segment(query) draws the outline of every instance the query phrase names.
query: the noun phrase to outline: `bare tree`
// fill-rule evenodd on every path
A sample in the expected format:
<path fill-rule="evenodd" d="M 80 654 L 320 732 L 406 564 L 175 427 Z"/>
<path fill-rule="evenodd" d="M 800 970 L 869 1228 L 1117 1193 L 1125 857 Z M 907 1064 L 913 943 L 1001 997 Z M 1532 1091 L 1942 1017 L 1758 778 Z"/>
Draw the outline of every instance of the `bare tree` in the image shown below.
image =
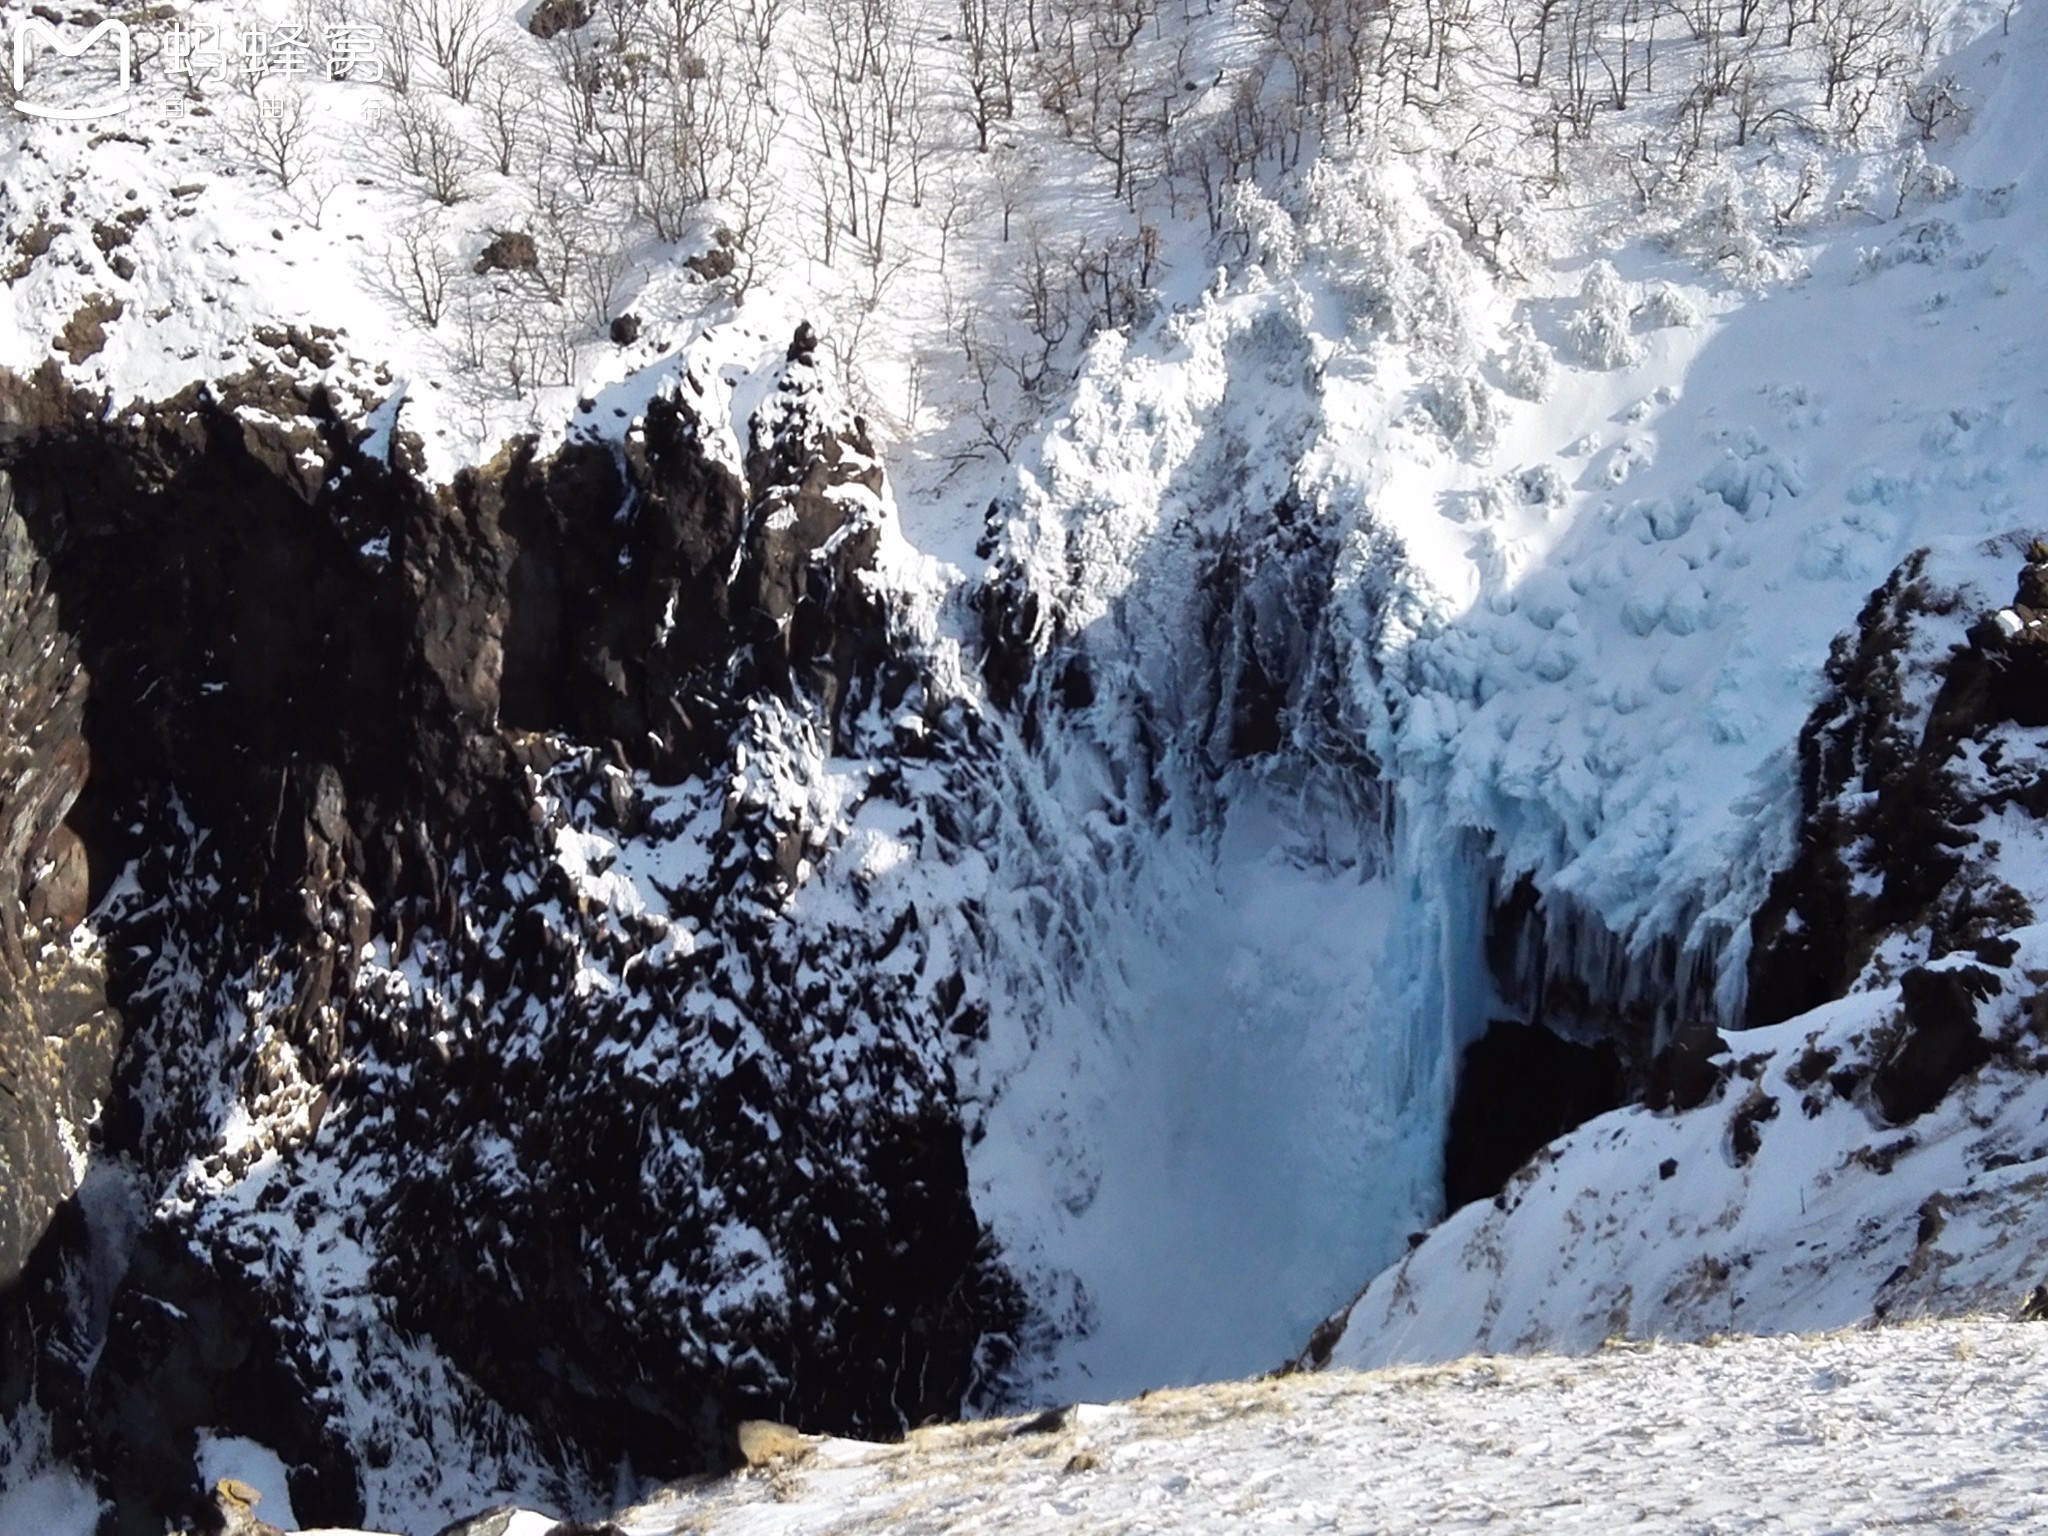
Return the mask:
<path fill-rule="evenodd" d="M 574 382 L 577 352 L 581 338 L 574 318 L 559 310 L 543 310 L 529 313 L 534 343 L 534 355 L 537 371 L 536 382 L 568 385 Z"/>
<path fill-rule="evenodd" d="M 746 294 L 768 257 L 767 215 L 779 192 L 770 172 L 777 127 L 772 105 L 765 97 L 750 90 L 729 96 L 721 133 L 728 150 L 725 184 L 718 199 L 731 239 L 735 267 L 729 277 L 736 296 Z"/>
<path fill-rule="evenodd" d="M 473 374 L 483 369 L 489 361 L 491 339 L 498 329 L 498 294 L 489 284 L 465 284 L 455 293 L 445 310 L 452 323 L 453 334 L 448 343 L 456 372 L 464 374 Z"/>
<path fill-rule="evenodd" d="M 404 97 L 410 93 L 416 71 L 417 53 L 414 30 L 401 10 L 394 24 L 382 26 L 379 33 L 378 77 L 394 96 Z"/>
<path fill-rule="evenodd" d="M 391 130 L 392 146 L 402 170 L 421 181 L 429 196 L 446 207 L 465 200 L 470 196 L 469 179 L 477 164 L 471 150 L 455 125 L 429 100 L 409 95 L 395 100 L 384 119 Z"/>
<path fill-rule="evenodd" d="M 595 280 L 587 269 L 602 256 L 608 261 L 619 259 L 621 219 L 615 211 L 579 202 L 543 172 L 532 186 L 532 220 L 537 262 L 534 272 L 550 305 L 564 305 L 585 289 L 603 294 L 607 299 L 625 273 L 623 268 Z"/>
<path fill-rule="evenodd" d="M 1519 83 L 1538 88 L 1542 87 L 1552 39 L 1563 0 L 1501 0 L 1500 17 L 1503 31 L 1513 52 L 1515 74 Z"/>
<path fill-rule="evenodd" d="M 1604 18 L 1602 0 L 1567 0 L 1565 16 L 1566 35 L 1562 58 L 1564 73 L 1561 90 L 1554 95 L 1578 139 L 1590 135 L 1596 115 L 1603 102 L 1596 70 L 1599 36 Z"/>
<path fill-rule="evenodd" d="M 924 72 L 913 30 L 889 0 L 835 0 L 833 19 L 826 29 L 826 54 L 800 73 L 801 88 L 819 137 L 821 153 L 812 173 L 823 204 L 839 231 L 857 241 L 864 260 L 873 268 L 883 263 L 892 214 L 900 201 L 917 199 L 929 137 L 921 119 L 927 110 Z M 830 230 L 825 235 L 828 262 L 836 240 Z"/>
<path fill-rule="evenodd" d="M 1365 96 L 1365 77 L 1386 67 L 1397 17 L 1389 0 L 1258 0 L 1250 13 L 1291 83 L 1291 104 L 1296 111 L 1312 118 L 1325 133 L 1341 124 L 1347 133 L 1356 134 Z M 1531 80 L 1524 59 L 1531 16 L 1539 41 L 1558 0 L 1501 0 L 1502 22 L 1516 57 L 1516 74 L 1527 83 L 1540 83 L 1542 64 L 1539 46 Z M 1449 12 L 1425 11 L 1424 21 L 1448 20 Z"/>
<path fill-rule="evenodd" d="M 574 298 L 580 306 L 583 318 L 592 332 L 604 333 L 615 316 L 618 297 L 632 270 L 631 257 L 616 223 L 597 224 L 586 232 L 580 257 L 570 274 Z"/>
<path fill-rule="evenodd" d="M 746 89 L 772 109 L 774 74 L 771 64 L 772 51 L 788 0 L 731 0 L 724 8 L 729 24 L 729 34 Z"/>
<path fill-rule="evenodd" d="M 524 306 L 517 306 L 503 317 L 494 339 L 497 362 L 515 397 L 523 397 L 529 385 L 535 382 L 539 366 L 539 348 L 529 312 Z"/>
<path fill-rule="evenodd" d="M 593 135 L 602 164 L 633 177 L 643 172 L 655 126 L 665 117 L 673 118 L 679 107 L 681 96 L 674 77 L 647 54 L 635 49 L 605 59 L 599 74 L 599 95 Z M 682 66 L 692 84 L 709 72 L 702 60 L 689 59 Z"/>
<path fill-rule="evenodd" d="M 1644 0 L 1607 0 L 1605 25 L 1592 34 L 1592 47 L 1609 86 L 1608 105 L 1619 112 L 1629 108 L 1639 65 L 1636 50 L 1636 41 L 1654 20 L 1654 1 L 1648 6 Z M 1740 5 L 1752 5 L 1756 0 L 1737 0 Z M 1639 66 L 1647 72 L 1647 54 Z"/>
<path fill-rule="evenodd" d="M 1014 115 L 1016 80 L 1023 41 L 1011 0 L 959 0 L 961 78 L 966 94 L 968 115 L 977 135 L 977 152 L 987 153 L 991 126 Z"/>
<path fill-rule="evenodd" d="M 1020 388 L 1041 399 L 1064 376 L 1060 365 L 1061 351 L 1077 324 L 1077 297 L 1072 288 L 1072 263 L 1063 263 L 1044 234 L 1037 227 L 1027 230 L 1023 257 L 1008 283 L 1016 314 L 1034 340 L 1033 348 L 1010 363 Z"/>
<path fill-rule="evenodd" d="M 1029 174 L 1019 151 L 1011 150 L 1003 153 L 997 161 L 995 179 L 997 196 L 1001 214 L 1001 240 L 1006 245 L 1010 243 L 1016 216 L 1026 203 L 1029 189 Z"/>
<path fill-rule="evenodd" d="M 1809 154 L 1802 163 L 1798 179 L 1783 203 L 1774 205 L 1772 210 L 1775 230 L 1782 235 L 1792 228 L 1802 211 L 1823 189 L 1825 180 L 1819 156 Z"/>
<path fill-rule="evenodd" d="M 571 29 L 558 34 L 551 41 L 555 103 L 561 123 L 575 142 L 586 143 L 594 140 L 598 132 L 603 66 L 592 43 L 584 36 L 583 29 Z"/>
<path fill-rule="evenodd" d="M 1040 103 L 1057 116 L 1069 137 L 1095 151 L 1111 166 L 1115 193 L 1135 207 L 1137 191 L 1166 168 L 1170 118 L 1181 93 L 1180 60 L 1139 46 L 1148 28 L 1158 28 L 1157 0 L 1107 0 L 1100 4 L 1058 0 L 1048 6 L 1047 47 L 1032 61 Z"/>
<path fill-rule="evenodd" d="M 702 202 L 692 165 L 693 153 L 678 124 L 665 121 L 651 146 L 634 188 L 637 209 L 650 220 L 657 238 L 665 242 L 681 240 Z"/>
<path fill-rule="evenodd" d="M 646 23 L 659 57 L 668 69 L 678 74 L 693 74 L 700 79 L 708 75 L 711 54 L 717 40 L 714 26 L 724 7 L 713 0 L 654 0 L 648 8 Z"/>
<path fill-rule="evenodd" d="M 387 274 L 412 318 L 431 329 L 438 326 L 446 309 L 450 289 L 462 266 L 448 249 L 440 221 L 431 215 L 421 215 L 398 226 L 385 254 Z"/>
<path fill-rule="evenodd" d="M 938 234 L 937 266 L 941 274 L 947 273 L 951 247 L 956 236 L 986 212 L 986 205 L 975 182 L 963 174 L 956 162 L 946 167 L 939 177 L 939 194 L 934 204 L 934 220 Z"/>
<path fill-rule="evenodd" d="M 468 103 L 488 67 L 499 51 L 499 12 L 483 0 L 398 0 L 399 25 L 417 36 L 440 69 L 447 92 L 458 101 Z"/>
<path fill-rule="evenodd" d="M 293 205 L 308 225 L 317 232 L 323 229 L 325 209 L 342 184 L 341 178 L 329 174 L 313 173 L 301 179 L 293 195 Z"/>
<path fill-rule="evenodd" d="M 541 100 L 533 82 L 525 71 L 497 60 L 484 71 L 478 83 L 475 100 L 492 160 L 499 175 L 513 176 L 533 132 Z"/>
<path fill-rule="evenodd" d="M 1906 114 L 1917 130 L 1921 143 L 1934 142 L 1949 123 L 1966 124 L 1969 116 L 1964 89 L 1953 74 L 1946 74 L 1924 83 L 1908 94 L 1905 103 Z"/>
<path fill-rule="evenodd" d="M 954 321 L 951 330 L 966 363 L 977 396 L 969 409 L 977 432 L 970 445 L 953 456 L 959 464 L 994 453 L 1005 463 L 1009 463 L 1028 434 L 1030 415 L 1012 397 L 1016 373 L 999 346 L 987 337 L 985 318 L 978 310 L 970 309 Z"/>
<path fill-rule="evenodd" d="M 1816 49 L 1821 69 L 1822 109 L 1838 112 L 1845 132 L 1853 137 L 1880 90 L 1906 72 L 1913 62 L 1908 46 L 1912 13 L 1908 0 L 1814 0 L 1813 9 L 1817 22 Z"/>
<path fill-rule="evenodd" d="M 294 87 L 273 87 L 251 102 L 235 108 L 225 122 L 230 145 L 249 158 L 283 190 L 290 191 L 306 174 L 312 165 L 316 126 L 306 92 Z"/>

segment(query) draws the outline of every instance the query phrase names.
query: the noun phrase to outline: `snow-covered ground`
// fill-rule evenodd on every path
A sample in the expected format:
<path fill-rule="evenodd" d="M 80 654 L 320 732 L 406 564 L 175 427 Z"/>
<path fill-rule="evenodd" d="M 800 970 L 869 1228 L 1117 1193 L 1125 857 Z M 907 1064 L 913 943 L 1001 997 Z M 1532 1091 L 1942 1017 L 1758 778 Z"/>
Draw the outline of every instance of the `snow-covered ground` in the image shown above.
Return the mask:
<path fill-rule="evenodd" d="M 1055 1426 L 1011 1419 L 920 1431 L 899 1447 L 824 1440 L 785 1462 L 657 1496 L 614 1517 L 629 1536 L 826 1536 L 830 1533 L 1304 1531 L 1448 1532 L 1501 1529 L 1552 1532 L 1853 1532 L 1900 1528 L 1966 1533 L 2038 1529 L 2048 1512 L 2038 1473 L 2038 1443 L 2048 1423 L 2048 1335 L 2037 1324 L 1976 1320 L 1820 1335 L 1613 1347 L 1588 1357 L 1471 1359 L 1444 1366 L 1302 1376 L 1163 1392 L 1129 1403 L 1072 1407 Z M 545 1536 L 551 1523 L 521 1514 L 513 1536 Z"/>
<path fill-rule="evenodd" d="M 2039 1374 L 2048 1345 L 2029 1325 L 1976 1322 L 1887 1331 L 1610 1350 L 1586 1359 L 1467 1360 L 1448 1367 L 1269 1381 L 1164 1393 L 1131 1404 L 1073 1410 L 1069 1428 L 1020 1436 L 1014 1422 L 929 1432 L 901 1450 L 829 1445 L 793 1472 L 744 1480 L 719 1494 L 626 1512 L 619 1523 L 635 1536 L 680 1532 L 1003 1531 L 1367 1530 L 1423 1533 L 1500 1527 L 1550 1531 L 1858 1531 L 1890 1526 L 1957 1531 L 2020 1530 L 2048 1518 L 2034 1460 L 2048 1395 Z"/>

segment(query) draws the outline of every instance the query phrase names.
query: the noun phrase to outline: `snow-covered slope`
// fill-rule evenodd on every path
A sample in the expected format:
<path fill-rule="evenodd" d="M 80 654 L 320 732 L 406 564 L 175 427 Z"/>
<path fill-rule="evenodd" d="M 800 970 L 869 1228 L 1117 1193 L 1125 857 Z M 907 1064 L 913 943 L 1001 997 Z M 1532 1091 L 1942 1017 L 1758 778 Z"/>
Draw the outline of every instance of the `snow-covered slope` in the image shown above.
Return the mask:
<path fill-rule="evenodd" d="M 725 1480 L 664 1492 L 613 1517 L 626 1536 L 793 1536 L 798 1533 L 1306 1531 L 1336 1528 L 1419 1533 L 1488 1528 L 1566 1532 L 1831 1531 L 1908 1527 L 1958 1532 L 2033 1529 L 2048 1513 L 2032 1468 L 2045 1411 L 2038 1326 L 1982 1320 L 1822 1336 L 1624 1347 L 1580 1359 L 1476 1359 L 1442 1367 L 1296 1377 L 1153 1394 L 1139 1401 L 921 1432 L 896 1447 L 827 1439 Z M 548 1536 L 553 1522 L 520 1512 L 506 1536 Z"/>
<path fill-rule="evenodd" d="M 1880 1317 L 1942 1315 L 2016 1304 L 2048 1275 L 2048 1222 L 2041 1213 L 2048 1104 L 2037 1024 L 2043 934 L 2026 928 L 2013 971 L 1995 975 L 1997 995 L 1976 1019 L 1991 1059 L 1924 1115 L 1893 1124 L 1873 1105 L 1869 1082 L 1901 1047 L 1899 990 L 1869 991 L 1780 1025 L 1732 1036 L 1728 1084 L 1708 1106 L 1670 1115 L 1630 1109 L 1593 1120 L 1537 1156 L 1495 1201 L 1475 1201 L 1446 1220 L 1411 1254 L 1374 1281 L 1312 1352 L 1338 1366 L 1449 1359 L 1477 1351 L 1587 1351 L 1612 1338 L 1701 1338 L 1715 1333 L 1823 1329 Z M 1964 959 L 1916 975 L 1991 974 Z"/>
<path fill-rule="evenodd" d="M 1034 1433 L 1013 1422 L 933 1432 L 899 1449 L 828 1443 L 791 1469 L 711 1493 L 686 1493 L 620 1515 L 628 1533 L 1004 1530 L 1021 1532 L 1352 1529 L 1426 1533 L 1497 1525 L 1543 1531 L 1843 1530 L 1914 1524 L 1955 1531 L 2028 1528 L 2048 1514 L 2029 1462 L 2043 1409 L 2042 1348 L 2030 1325 L 1977 1322 L 1842 1335 L 1612 1350 L 1581 1360 L 1471 1360 L 1439 1369 L 1277 1380 L 1159 1394 L 1131 1404 L 1070 1409 L 1063 1426 Z"/>

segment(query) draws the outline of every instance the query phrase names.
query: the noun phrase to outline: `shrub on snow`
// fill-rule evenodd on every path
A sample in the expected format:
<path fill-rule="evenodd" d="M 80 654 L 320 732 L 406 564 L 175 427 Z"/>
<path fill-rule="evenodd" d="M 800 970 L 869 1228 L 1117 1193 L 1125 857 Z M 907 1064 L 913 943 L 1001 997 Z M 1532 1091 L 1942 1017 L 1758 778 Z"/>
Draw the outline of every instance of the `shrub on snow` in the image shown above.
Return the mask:
<path fill-rule="evenodd" d="M 1455 449 L 1481 455 L 1494 446 L 1500 432 L 1500 412 L 1491 389 L 1481 380 L 1468 373 L 1450 373 L 1437 376 L 1424 388 L 1419 401 L 1422 411 Z"/>
<path fill-rule="evenodd" d="M 1689 295 L 1671 283 L 1660 283 L 1649 292 L 1635 311 L 1635 317 L 1640 327 L 1647 330 L 1695 327 L 1702 321 L 1701 311 Z"/>
<path fill-rule="evenodd" d="M 1659 243 L 1740 285 L 1755 288 L 1792 276 L 1802 268 L 1802 260 L 1776 233 L 1781 223 L 1788 227 L 1814 206 L 1819 190 L 1811 170 L 1803 167 L 1796 176 L 1781 167 L 1758 166 L 1746 180 L 1727 173 L 1712 178 L 1690 210 L 1663 233 Z"/>
<path fill-rule="evenodd" d="M 1503 388 L 1512 396 L 1539 404 L 1549 397 L 1554 382 L 1555 368 L 1553 353 L 1523 317 L 1518 317 L 1503 334 L 1502 345 L 1492 360 Z"/>
<path fill-rule="evenodd" d="M 1276 277 L 1295 272 L 1301 261 L 1301 239 L 1294 220 L 1280 204 L 1249 182 L 1233 182 L 1225 189 L 1226 219 L 1239 233 L 1246 247 L 1246 258 Z"/>
<path fill-rule="evenodd" d="M 1339 169 L 1324 161 L 1311 169 L 1305 183 L 1304 237 L 1330 290 L 1345 301 L 1357 328 L 1423 352 L 1463 371 L 1480 355 L 1471 331 L 1475 295 L 1490 286 L 1479 262 L 1428 205 L 1383 167 Z"/>
<path fill-rule="evenodd" d="M 1610 263 L 1604 260 L 1595 262 L 1584 278 L 1577 310 L 1566 322 L 1566 332 L 1580 361 L 1590 368 L 1605 371 L 1632 365 L 1641 354 L 1632 333 L 1628 288 Z"/>

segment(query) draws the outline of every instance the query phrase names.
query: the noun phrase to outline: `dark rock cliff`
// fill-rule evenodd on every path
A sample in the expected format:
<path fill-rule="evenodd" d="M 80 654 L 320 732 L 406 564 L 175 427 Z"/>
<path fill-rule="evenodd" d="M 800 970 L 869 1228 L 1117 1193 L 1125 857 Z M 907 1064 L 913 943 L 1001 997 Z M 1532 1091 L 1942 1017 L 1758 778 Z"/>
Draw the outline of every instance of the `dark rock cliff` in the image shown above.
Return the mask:
<path fill-rule="evenodd" d="M 0 1294 L 17 1295 L 34 1269 L 42 1239 L 74 1190 L 87 1128 L 109 1090 L 119 1035 L 119 1018 L 107 1005 L 104 972 L 93 956 L 76 954 L 61 940 L 83 916 L 89 898 L 86 851 L 71 818 L 88 773 L 83 728 L 87 683 L 76 649 L 61 624 L 47 566 L 36 553 L 4 482 L 0 482 L 0 715 L 0 963 Z M 18 1305 L 0 1311 L 0 1415 L 17 1407 L 30 1389 L 28 1318 Z"/>
<path fill-rule="evenodd" d="M 2048 675 L 2048 648 L 2031 626 L 2009 632 L 1927 577 L 1925 555 L 1915 555 L 1869 598 L 1856 629 L 1838 641 L 1826 671 L 1831 690 L 1801 734 L 1802 818 L 1795 861 L 1776 880 L 1755 921 L 1748 994 L 1750 1023 L 1775 1023 L 1843 994 L 1890 938 L 1922 933 L 1928 959 L 1963 950 L 1999 950 L 2003 931 L 2033 921 L 2027 899 L 2001 877 L 1996 846 L 1985 848 L 1986 819 L 2012 807 L 2030 821 L 2048 810 L 2041 765 L 2033 752 Z M 2028 563 L 2020 576 L 2021 601 L 2048 578 L 2048 566 Z M 1928 633 L 1937 624 L 1959 632 L 1954 640 Z"/>
<path fill-rule="evenodd" d="M 801 332 L 737 473 L 708 452 L 686 378 L 619 442 L 580 437 L 547 456 L 523 441 L 438 494 L 421 484 L 407 440 L 376 458 L 343 401 L 271 373 L 116 414 L 45 379 L 0 383 L 0 1148 L 0 1409 L 36 1394 L 64 1451 L 101 1481 L 109 1531 L 153 1532 L 191 1514 L 201 1433 L 251 1434 L 286 1458 L 301 1520 L 345 1524 L 421 1480 L 428 1429 L 546 1467 L 564 1504 L 612 1478 L 622 1457 L 651 1475 L 724 1465 L 739 1416 L 880 1435 L 956 1409 L 1000 1364 L 1017 1301 L 970 1207 L 944 1017 L 919 979 L 915 907 L 793 930 L 789 903 L 834 834 L 829 819 L 772 791 L 775 752 L 853 758 L 854 803 L 900 799 L 902 764 L 973 749 L 974 721 L 929 700 L 861 577 L 876 551 L 879 472 L 860 427 L 825 410 Z M 75 1189 L 89 1124 L 93 1173 Z"/>
<path fill-rule="evenodd" d="M 1795 858 L 1777 877 L 1752 923 L 1747 1022 L 1764 1025 L 1794 1016 L 1860 987 L 1899 982 L 1903 1006 L 1896 1030 L 1865 1082 L 1842 1081 L 1843 1091 L 1866 1091 L 1881 1117 L 1898 1124 L 1924 1113 L 1997 1048 L 1979 1029 L 1978 1004 L 2013 986 L 2037 986 L 2042 977 L 1999 979 L 2018 949 L 2007 934 L 2034 921 L 2041 893 L 2034 867 L 2048 792 L 2048 549 L 2036 542 L 2022 565 L 2012 606 L 1989 614 L 1931 571 L 1926 551 L 1910 556 L 1868 600 L 1856 628 L 1838 639 L 1827 667 L 1828 692 L 1801 734 L 1802 812 Z"/>

